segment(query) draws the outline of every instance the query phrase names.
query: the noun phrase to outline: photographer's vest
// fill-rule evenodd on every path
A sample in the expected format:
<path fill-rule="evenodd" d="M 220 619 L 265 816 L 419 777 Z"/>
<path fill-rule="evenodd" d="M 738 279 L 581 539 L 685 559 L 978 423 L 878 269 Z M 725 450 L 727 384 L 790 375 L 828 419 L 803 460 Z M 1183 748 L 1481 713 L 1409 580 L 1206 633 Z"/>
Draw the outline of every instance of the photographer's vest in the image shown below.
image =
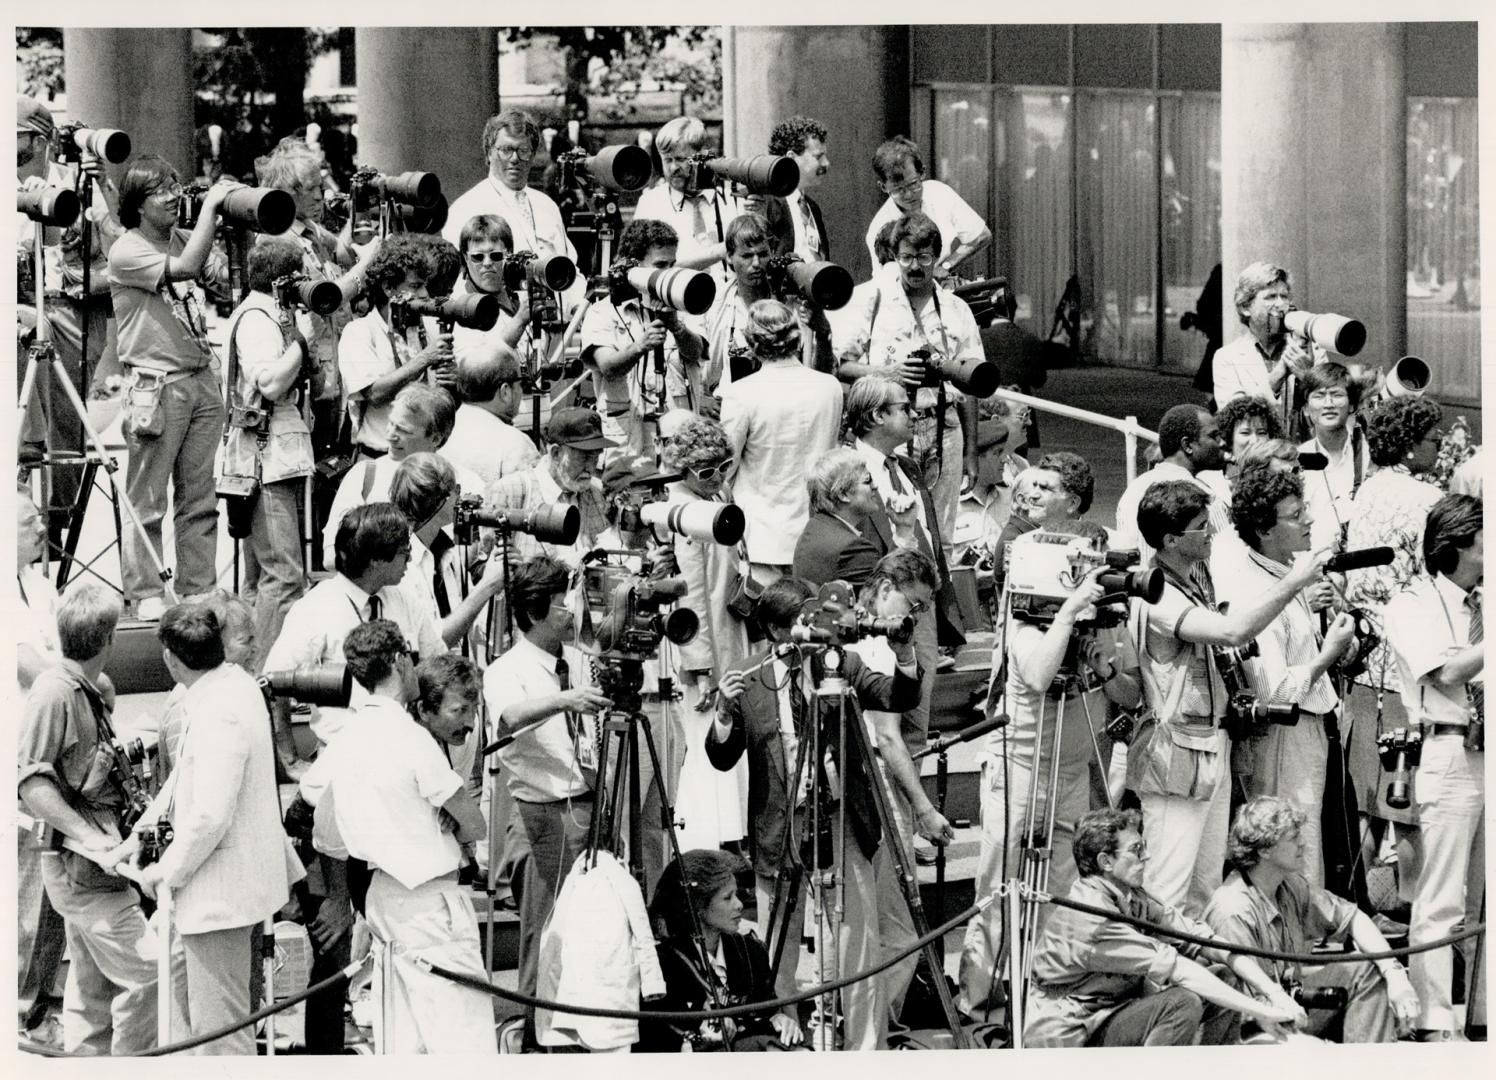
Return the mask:
<path fill-rule="evenodd" d="M 254 388 L 244 395 L 236 334 L 244 317 L 257 312 L 274 323 L 280 335 L 283 349 L 298 341 L 305 357 L 310 355 L 307 341 L 297 330 L 282 323 L 264 308 L 250 307 L 241 311 L 228 328 L 228 363 L 225 406 L 226 415 L 217 473 L 219 477 L 230 476 L 253 477 L 257 485 L 309 474 L 312 468 L 310 434 L 296 404 L 302 390 L 279 403 L 270 402 Z M 266 476 L 266 458 L 271 439 L 298 435 L 304 445 L 295 448 L 283 445 L 272 457 L 277 457 Z M 246 409 L 260 412 L 258 423 L 245 423 Z"/>

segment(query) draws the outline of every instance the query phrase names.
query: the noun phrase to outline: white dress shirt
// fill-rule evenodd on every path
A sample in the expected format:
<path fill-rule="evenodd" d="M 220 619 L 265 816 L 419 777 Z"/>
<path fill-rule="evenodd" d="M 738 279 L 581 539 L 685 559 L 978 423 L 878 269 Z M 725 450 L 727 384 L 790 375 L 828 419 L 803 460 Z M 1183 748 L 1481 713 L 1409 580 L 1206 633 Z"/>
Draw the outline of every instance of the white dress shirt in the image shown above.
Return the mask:
<path fill-rule="evenodd" d="M 473 486 L 458 480 L 464 495 L 482 495 L 491 483 L 534 466 L 540 460 L 540 452 L 530 438 L 486 409 L 471 403 L 459 404 L 452 434 L 438 451 L 459 473 L 467 474 Z"/>
<path fill-rule="evenodd" d="M 939 228 L 943 243 L 936 259 L 942 259 L 951 249 L 956 239 L 965 245 L 973 244 L 987 227 L 980 215 L 968 205 L 953 188 L 941 181 L 927 179 L 923 181 L 922 212 L 931 218 Z M 885 225 L 904 215 L 891 197 L 886 199 L 870 223 L 865 239 L 873 266 L 879 265 L 873 243 Z"/>
<path fill-rule="evenodd" d="M 1229 545 L 1233 531 L 1228 508 L 1209 484 L 1189 472 L 1185 467 L 1163 460 L 1152 469 L 1140 475 L 1128 485 L 1118 502 L 1115 535 L 1115 540 L 1121 549 L 1139 550 L 1146 565 L 1150 565 L 1156 550 L 1144 540 L 1139 529 L 1137 515 L 1142 498 L 1151 487 L 1161 483 L 1173 481 L 1187 481 L 1204 491 L 1210 498 L 1207 511 L 1211 523 L 1215 526 L 1216 536 Z"/>
<path fill-rule="evenodd" d="M 513 798 L 526 803 L 549 803 L 583 795 L 592 790 L 582 770 L 578 744 L 574 742 L 574 728 L 563 712 L 527 732 L 498 752 Z M 512 647 L 487 668 L 483 682 L 484 699 L 497 735 L 508 729 L 500 722 L 507 708 L 531 699 L 556 695 L 560 690 L 555 657 L 520 635 Z M 579 685 L 578 677 L 585 667 L 585 657 L 577 651 L 563 647 L 573 687 Z M 583 716 L 575 733 L 575 739 L 592 740 L 594 730 L 592 718 Z"/>
<path fill-rule="evenodd" d="M 1312 612 L 1304 593 L 1300 591 L 1257 637 L 1257 656 L 1243 661 L 1247 678 L 1261 703 L 1280 705 L 1298 704 L 1305 711 L 1322 715 L 1338 708 L 1340 703 L 1328 673 L 1310 680 L 1310 671 L 1322 647 L 1318 615 Z M 1216 577 L 1218 599 L 1242 606 L 1256 602 L 1286 576 L 1289 568 L 1250 549 L 1229 577 Z"/>
<path fill-rule="evenodd" d="M 933 543 L 923 501 L 907 475 L 901 475 L 902 490 L 896 490 L 890 470 L 891 457 L 859 438 L 854 443 L 853 447 L 866 464 L 881 502 L 889 518 L 895 543 L 900 548 L 915 549 L 920 547 L 915 527 L 922 531 L 929 551 L 933 551 Z"/>
<path fill-rule="evenodd" d="M 1328 463 L 1324 470 L 1305 470 L 1303 475 L 1304 499 L 1312 514 L 1311 543 L 1316 550 L 1340 540 L 1342 526 L 1350 522 L 1352 502 L 1357 489 L 1356 475 L 1358 455 L 1362 482 L 1371 472 L 1368 449 L 1365 440 L 1352 425 L 1345 444 L 1339 452 L 1332 452 L 1316 438 L 1300 444 L 1300 452 L 1313 452 L 1325 455 Z"/>
<path fill-rule="evenodd" d="M 672 226 L 678 235 L 677 260 L 682 263 L 696 260 L 708 249 L 723 241 L 727 228 L 743 211 L 740 201 L 731 196 L 725 196 L 713 187 L 690 198 L 671 188 L 668 182 L 662 181 L 642 192 L 634 212 L 634 218 L 660 220 Z M 727 273 L 723 260 L 719 259 L 702 269 L 712 274 L 720 294 L 727 284 Z M 698 232 L 695 206 L 700 206 L 702 227 Z"/>
<path fill-rule="evenodd" d="M 532 251 L 542 255 L 561 254 L 576 262 L 577 253 L 568 236 L 560 209 L 546 192 L 528 187 L 516 192 L 491 176 L 487 176 L 451 204 L 442 236 L 454 245 L 458 245 L 462 229 L 471 218 L 480 215 L 498 215 L 510 226 L 514 244 L 512 251 Z M 585 295 L 586 279 L 580 272 L 573 286 L 562 293 L 564 313 L 575 307 Z"/>
<path fill-rule="evenodd" d="M 1469 720 L 1468 701 L 1464 685 L 1445 690 L 1427 677 L 1470 644 L 1471 614 L 1466 591 L 1442 574 L 1432 579 L 1422 577 L 1392 598 L 1385 608 L 1384 632 L 1396 661 L 1401 680 L 1401 693 L 1410 723 L 1467 725 Z M 1483 671 L 1471 682 L 1483 684 Z"/>

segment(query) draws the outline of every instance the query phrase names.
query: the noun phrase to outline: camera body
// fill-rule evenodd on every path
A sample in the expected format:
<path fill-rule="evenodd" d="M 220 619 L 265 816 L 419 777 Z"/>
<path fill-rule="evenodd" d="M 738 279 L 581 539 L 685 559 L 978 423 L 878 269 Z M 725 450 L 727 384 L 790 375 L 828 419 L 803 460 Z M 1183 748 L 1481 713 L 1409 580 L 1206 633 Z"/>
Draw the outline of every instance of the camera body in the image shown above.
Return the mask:
<path fill-rule="evenodd" d="M 1085 577 L 1097 568 L 1108 568 L 1099 581 L 1106 592 L 1099 603 L 1086 608 L 1077 620 L 1078 628 L 1118 626 L 1125 620 L 1127 600 L 1135 596 L 1154 604 L 1161 595 L 1163 584 L 1161 570 L 1139 568 L 1140 557 L 1136 551 L 1103 551 L 1084 538 L 1040 530 L 1020 535 L 1009 544 L 1006 556 L 1006 587 L 1013 616 L 1048 626 Z"/>
<path fill-rule="evenodd" d="M 790 628 L 791 640 L 805 643 L 843 647 L 868 637 L 881 636 L 896 644 L 905 644 L 912 640 L 915 620 L 910 616 L 887 618 L 874 616 L 855 602 L 852 588 L 846 581 L 832 581 L 821 586 L 816 597 L 806 601 L 796 621 Z"/>
<path fill-rule="evenodd" d="M 385 174 L 370 166 L 361 166 L 352 174 L 349 184 L 350 203 L 357 210 L 368 210 L 385 201 L 401 203 L 409 207 L 430 208 L 436 205 L 442 194 L 440 180 L 436 173 L 409 171 L 398 174 Z"/>
<path fill-rule="evenodd" d="M 1217 648 L 1216 653 L 1219 673 L 1227 694 L 1227 705 L 1223 723 L 1231 739 L 1235 741 L 1264 737 L 1273 725 L 1294 726 L 1299 722 L 1301 711 L 1299 704 L 1275 705 L 1260 702 L 1247 681 L 1243 661 L 1256 656 L 1259 652 L 1257 642 L 1253 641 L 1238 648 Z"/>
<path fill-rule="evenodd" d="M 159 861 L 161 857 L 174 838 L 174 830 L 169 820 L 163 819 L 141 829 L 138 833 L 140 846 L 137 858 L 137 866 L 143 868 Z"/>
<path fill-rule="evenodd" d="M 1377 749 L 1383 771 L 1391 773 L 1385 796 L 1388 805 L 1396 809 L 1407 809 L 1412 803 L 1412 770 L 1420 765 L 1423 737 L 1421 731 L 1415 728 L 1400 727 L 1381 733 L 1377 739 Z"/>
<path fill-rule="evenodd" d="M 999 388 L 1000 372 L 996 365 L 984 359 L 973 359 L 965 360 L 938 358 L 926 347 L 911 349 L 908 358 L 920 360 L 924 366 L 924 376 L 919 386 L 926 388 L 937 388 L 948 382 L 962 392 L 980 398 L 989 397 Z"/>

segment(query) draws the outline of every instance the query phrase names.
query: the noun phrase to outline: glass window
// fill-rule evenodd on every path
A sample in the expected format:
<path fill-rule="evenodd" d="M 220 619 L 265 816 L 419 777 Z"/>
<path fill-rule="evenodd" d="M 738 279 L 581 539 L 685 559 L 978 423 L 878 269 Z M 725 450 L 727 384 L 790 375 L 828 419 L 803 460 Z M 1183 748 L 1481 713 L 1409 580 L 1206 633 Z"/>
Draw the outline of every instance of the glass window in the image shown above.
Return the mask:
<path fill-rule="evenodd" d="M 989 217 L 992 131 L 990 93 L 986 88 L 938 89 L 934 92 L 934 131 L 932 160 L 927 162 L 928 175 L 949 185 L 985 220 Z M 990 273 L 991 246 L 987 250 L 964 262 L 957 271 L 963 278 L 980 278 Z"/>
<path fill-rule="evenodd" d="M 1151 93 L 1078 91 L 1077 126 L 1079 140 L 1076 267 L 1081 289 L 1081 349 L 1088 356 L 1133 366 L 1155 367 L 1155 255 L 1158 201 L 1154 143 L 1155 99 Z"/>
<path fill-rule="evenodd" d="M 1477 100 L 1473 98 L 1410 98 L 1408 106 L 1407 161 L 1407 347 L 1410 354 L 1430 359 L 1434 379 L 1429 392 L 1445 400 L 1477 405 L 1480 397 L 1480 297 Z"/>
<path fill-rule="evenodd" d="M 1010 276 L 1018 302 L 1017 322 L 1040 338 L 1047 338 L 1071 268 L 1071 94 L 1064 89 L 1007 90 L 1001 95 L 1002 120 L 998 141 L 998 220 L 993 225 L 997 270 Z"/>
<path fill-rule="evenodd" d="M 1209 333 L 1219 342 L 1222 330 L 1219 271 L 1213 277 L 1213 295 L 1205 297 L 1201 294 L 1221 260 L 1221 131 L 1219 98 L 1215 94 L 1187 93 L 1162 96 L 1160 103 L 1163 132 L 1162 252 L 1165 301 L 1163 368 L 1193 374 L 1203 356 Z M 1191 312 L 1192 329 L 1181 329 L 1180 319 Z"/>

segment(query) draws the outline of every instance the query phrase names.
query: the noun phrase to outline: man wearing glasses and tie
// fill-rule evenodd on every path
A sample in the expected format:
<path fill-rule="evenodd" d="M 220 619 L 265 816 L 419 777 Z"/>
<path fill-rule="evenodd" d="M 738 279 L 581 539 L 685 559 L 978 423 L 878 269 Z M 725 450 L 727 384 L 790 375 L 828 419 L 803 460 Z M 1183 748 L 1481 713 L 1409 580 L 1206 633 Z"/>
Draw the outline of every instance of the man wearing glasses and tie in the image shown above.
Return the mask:
<path fill-rule="evenodd" d="M 635 212 L 635 219 L 652 219 L 666 222 L 676 230 L 679 240 L 676 264 L 683 267 L 708 271 L 714 276 L 720 292 L 726 282 L 726 229 L 746 208 L 734 197 L 714 188 L 702 190 L 696 186 L 696 170 L 693 158 L 704 149 L 706 134 L 704 125 L 696 117 L 678 117 L 661 126 L 655 138 L 655 146 L 659 153 L 665 181 L 646 189 L 640 196 Z"/>
<path fill-rule="evenodd" d="M 874 241 L 886 224 L 908 214 L 923 212 L 935 222 L 944 241 L 938 245 L 932 271 L 937 278 L 945 278 L 957 267 L 991 244 L 992 234 L 983 219 L 950 187 L 941 181 L 926 179 L 923 161 L 918 146 L 906 136 L 898 136 L 881 144 L 875 152 L 872 164 L 880 189 L 888 197 L 871 222 L 866 233 L 866 242 L 874 267 L 879 264 Z"/>

